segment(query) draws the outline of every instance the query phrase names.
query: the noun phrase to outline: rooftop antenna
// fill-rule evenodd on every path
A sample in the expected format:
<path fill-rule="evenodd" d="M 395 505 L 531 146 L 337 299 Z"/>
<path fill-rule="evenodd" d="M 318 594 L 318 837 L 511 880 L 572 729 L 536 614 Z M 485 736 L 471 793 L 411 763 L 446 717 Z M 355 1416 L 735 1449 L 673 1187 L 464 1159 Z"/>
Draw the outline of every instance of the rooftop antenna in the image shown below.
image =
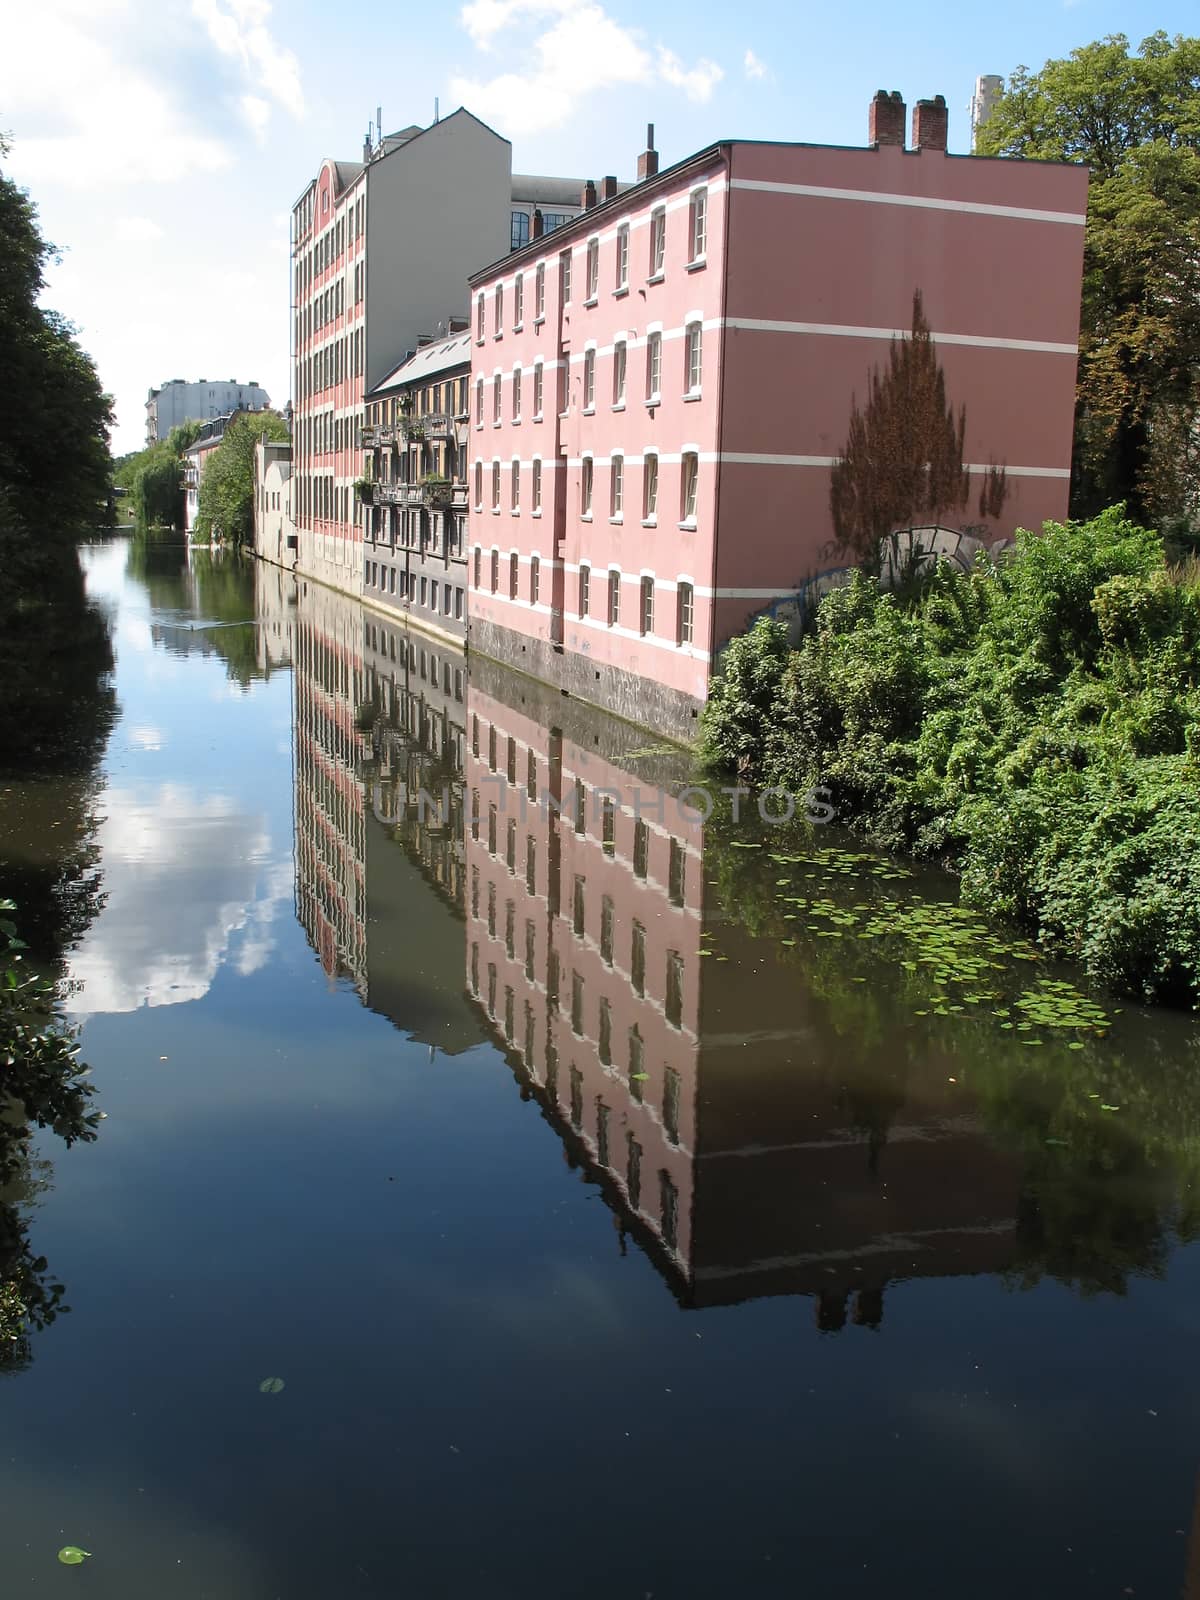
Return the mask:
<path fill-rule="evenodd" d="M 435 96 L 434 113 L 434 122 L 436 126 L 440 119 L 439 112 L 439 98 Z"/>
<path fill-rule="evenodd" d="M 377 105 L 376 122 L 378 139 L 382 144 L 382 114 L 381 107 Z"/>

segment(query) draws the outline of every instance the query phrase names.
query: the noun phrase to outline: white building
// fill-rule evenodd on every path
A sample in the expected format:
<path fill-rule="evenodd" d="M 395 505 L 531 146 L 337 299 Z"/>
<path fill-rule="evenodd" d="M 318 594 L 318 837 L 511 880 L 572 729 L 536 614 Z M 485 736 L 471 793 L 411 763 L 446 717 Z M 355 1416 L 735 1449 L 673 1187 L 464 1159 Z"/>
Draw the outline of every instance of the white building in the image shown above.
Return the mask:
<path fill-rule="evenodd" d="M 979 129 L 984 126 L 992 114 L 1003 90 L 1003 78 L 998 75 L 982 75 L 976 78 L 975 90 L 969 106 L 972 152 L 976 147 Z"/>
<path fill-rule="evenodd" d="M 297 544 L 295 525 L 292 514 L 292 442 L 261 439 L 255 446 L 254 467 L 254 549 L 257 556 L 282 567 L 295 567 Z"/>
<path fill-rule="evenodd" d="M 187 421 L 207 421 L 242 410 L 263 410 L 271 404 L 267 392 L 254 382 L 210 381 L 202 378 L 194 382 L 174 379 L 149 392 L 146 404 L 147 422 L 146 441 L 148 446 L 167 438 L 172 429 Z"/>

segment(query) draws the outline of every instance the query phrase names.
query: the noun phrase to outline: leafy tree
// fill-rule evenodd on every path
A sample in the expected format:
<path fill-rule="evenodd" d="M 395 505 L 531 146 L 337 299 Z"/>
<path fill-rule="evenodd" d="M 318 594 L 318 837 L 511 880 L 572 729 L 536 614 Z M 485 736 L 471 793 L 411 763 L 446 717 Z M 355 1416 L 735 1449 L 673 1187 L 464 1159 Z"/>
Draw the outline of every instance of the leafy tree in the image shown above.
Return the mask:
<path fill-rule="evenodd" d="M 1122 500 L 1134 516 L 1174 533 L 1200 527 L 1200 166 L 1200 38 L 1169 37 L 1160 30 L 1131 52 L 1126 36 L 1115 34 L 1046 63 L 1038 72 L 1018 67 L 978 140 L 981 153 L 1087 162 L 1091 172 L 1085 248 L 1072 514 L 1086 516 Z"/>
<path fill-rule="evenodd" d="M 252 543 L 254 512 L 254 448 L 263 436 L 272 441 L 285 441 L 290 437 L 285 421 L 276 411 L 238 413 L 231 420 L 204 471 L 201 481 L 196 529 L 204 538 L 218 537 L 238 543 Z"/>
<path fill-rule="evenodd" d="M 900 535 L 913 528 L 956 516 L 968 503 L 971 482 L 963 463 L 965 408 L 955 414 L 946 399 L 944 375 L 936 354 L 919 290 L 914 294 L 911 337 L 893 340 L 886 371 L 872 371 L 865 411 L 853 403 L 846 447 L 832 471 L 830 501 L 838 551 L 848 554 L 864 569 L 877 572 L 890 551 L 893 566 L 898 563 Z M 980 498 L 980 516 L 997 516 L 1007 491 L 1002 468 L 994 467 L 985 481 Z"/>

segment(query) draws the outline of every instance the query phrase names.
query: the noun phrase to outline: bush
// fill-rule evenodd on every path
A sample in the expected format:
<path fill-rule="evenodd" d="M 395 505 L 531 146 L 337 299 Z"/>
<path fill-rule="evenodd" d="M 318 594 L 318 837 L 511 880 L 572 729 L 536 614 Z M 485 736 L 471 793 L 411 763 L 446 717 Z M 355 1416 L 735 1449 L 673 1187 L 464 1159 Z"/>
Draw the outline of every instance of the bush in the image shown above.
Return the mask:
<path fill-rule="evenodd" d="M 728 650 L 737 677 L 715 683 L 704 726 L 705 750 L 752 781 L 803 790 L 826 784 L 840 820 L 886 846 L 942 860 L 960 872 L 965 900 L 1019 922 L 1050 952 L 1080 960 L 1097 981 L 1147 999 L 1200 1006 L 1200 581 L 1195 572 L 1169 571 L 1159 536 L 1127 521 L 1119 507 L 1083 524 L 1048 524 L 1040 537 L 1022 533 L 1010 557 L 965 575 L 943 566 L 918 596 L 904 603 L 865 578 L 823 600 L 812 632 L 790 653 L 760 627 Z"/>

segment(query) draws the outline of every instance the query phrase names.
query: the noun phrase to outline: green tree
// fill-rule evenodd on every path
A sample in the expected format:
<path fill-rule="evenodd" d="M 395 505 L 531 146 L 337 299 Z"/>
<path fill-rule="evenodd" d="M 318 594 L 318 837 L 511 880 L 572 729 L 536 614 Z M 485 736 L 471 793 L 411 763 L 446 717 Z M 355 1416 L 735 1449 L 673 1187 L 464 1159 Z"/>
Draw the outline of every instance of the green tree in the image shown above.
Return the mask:
<path fill-rule="evenodd" d="M 1173 533 L 1194 531 L 1200 522 L 1200 78 L 1200 39 L 1157 32 L 1132 52 L 1125 35 L 1113 35 L 1045 64 L 1038 72 L 1018 67 L 978 141 L 980 153 L 1086 162 L 1091 170 L 1083 284 L 1072 514 L 1093 515 L 1106 505 L 1124 500 L 1133 515 Z"/>
<path fill-rule="evenodd" d="M 210 539 L 217 537 L 237 543 L 252 543 L 254 512 L 254 447 L 263 436 L 272 441 L 285 441 L 290 437 L 284 419 L 275 411 L 251 413 L 239 413 L 232 418 L 201 479 L 196 529 L 201 536 Z"/>

